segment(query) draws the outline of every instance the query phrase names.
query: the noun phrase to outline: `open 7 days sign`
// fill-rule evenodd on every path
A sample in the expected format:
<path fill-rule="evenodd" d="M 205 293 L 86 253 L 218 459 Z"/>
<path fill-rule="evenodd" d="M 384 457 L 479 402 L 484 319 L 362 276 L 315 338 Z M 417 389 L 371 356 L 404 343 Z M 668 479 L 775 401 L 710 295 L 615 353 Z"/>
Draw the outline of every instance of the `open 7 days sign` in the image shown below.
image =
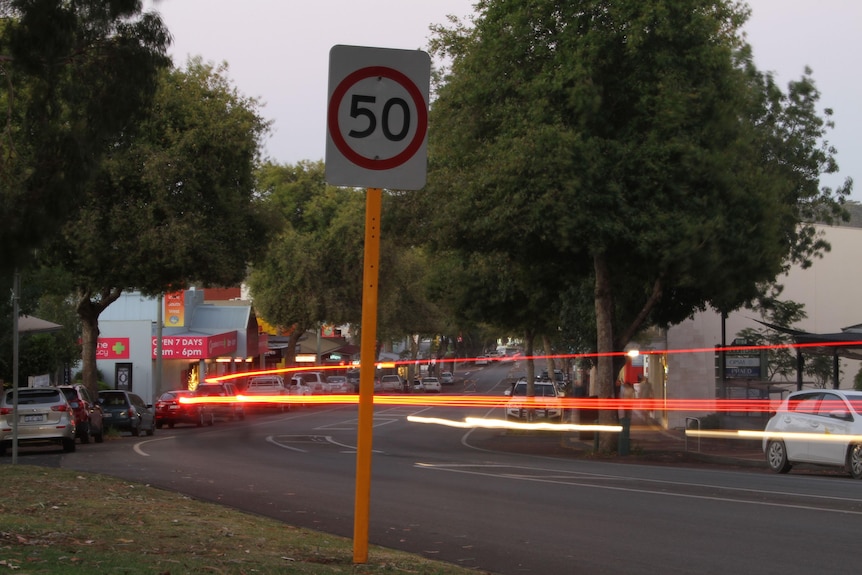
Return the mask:
<path fill-rule="evenodd" d="M 361 187 L 418 190 L 425 185 L 427 166 L 427 129 L 430 76 L 430 57 L 423 51 L 402 50 L 336 45 L 330 51 L 328 101 L 327 108 L 326 179 L 331 185 Z"/>

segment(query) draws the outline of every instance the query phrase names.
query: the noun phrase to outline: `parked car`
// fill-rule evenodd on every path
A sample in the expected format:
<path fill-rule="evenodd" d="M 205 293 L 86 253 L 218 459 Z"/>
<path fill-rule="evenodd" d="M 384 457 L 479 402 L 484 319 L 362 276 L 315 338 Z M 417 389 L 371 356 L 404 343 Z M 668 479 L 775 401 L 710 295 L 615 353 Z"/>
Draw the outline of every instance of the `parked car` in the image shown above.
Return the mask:
<path fill-rule="evenodd" d="M 243 420 L 245 416 L 244 404 L 236 399 L 239 392 L 233 382 L 226 381 L 215 383 L 200 383 L 195 390 L 195 395 L 202 397 L 225 398 L 209 404 L 215 417 L 231 420 Z"/>
<path fill-rule="evenodd" d="M 288 394 L 305 397 L 313 395 L 311 388 L 299 377 L 292 377 L 288 385 Z M 307 407 L 308 403 L 301 403 L 300 406 Z"/>
<path fill-rule="evenodd" d="M 353 386 L 353 393 L 359 393 L 360 371 L 357 369 L 351 369 L 347 371 L 346 375 L 350 384 Z"/>
<path fill-rule="evenodd" d="M 307 372 L 297 372 L 293 374 L 293 377 L 300 377 L 311 389 L 314 395 L 328 394 L 331 393 L 330 387 L 327 382 L 323 372 L 317 371 L 309 371 Z"/>
<path fill-rule="evenodd" d="M 275 375 L 264 375 L 250 378 L 243 395 L 250 398 L 257 396 L 267 396 L 271 397 L 283 395 L 288 395 L 288 391 L 285 385 L 282 377 Z M 284 411 L 290 408 L 290 404 L 277 401 L 262 401 L 251 404 L 261 408 L 274 408 L 279 411 Z"/>
<path fill-rule="evenodd" d="M 544 419 L 552 421 L 560 421 L 562 417 L 562 407 L 559 403 L 559 394 L 556 386 L 550 381 L 535 380 L 533 389 L 534 397 L 539 399 L 540 403 L 534 407 L 527 396 L 527 378 L 521 378 L 513 385 L 512 389 L 505 392 L 511 398 L 505 406 L 506 420 L 525 420 Z"/>
<path fill-rule="evenodd" d="M 119 431 L 128 431 L 134 436 L 139 436 L 142 432 L 149 436 L 153 435 L 155 428 L 155 415 L 152 405 L 145 402 L 140 396 L 125 390 L 101 390 L 99 394 L 99 399 L 103 412 L 103 420 L 105 427 L 115 429 Z"/>
<path fill-rule="evenodd" d="M 384 375 L 380 377 L 379 390 L 384 392 L 387 391 L 402 392 L 404 389 L 404 383 L 402 377 L 396 374 L 391 374 L 389 375 Z"/>
<path fill-rule="evenodd" d="M 454 385 L 454 376 L 452 372 L 448 371 L 443 371 L 440 375 L 440 381 L 441 385 Z"/>
<path fill-rule="evenodd" d="M 62 391 L 55 387 L 18 388 L 17 416 L 18 414 L 17 435 L 19 447 L 26 444 L 54 443 L 61 446 L 64 452 L 75 452 L 76 425 L 73 410 Z M 4 391 L 0 400 L 0 456 L 4 455 L 7 448 L 11 448 L 13 436 L 14 390 L 10 389 Z"/>
<path fill-rule="evenodd" d="M 432 392 L 440 393 L 442 389 L 440 381 L 437 377 L 425 377 L 421 379 L 422 383 L 423 391 L 427 393 Z"/>
<path fill-rule="evenodd" d="M 57 386 L 63 393 L 72 408 L 74 414 L 76 427 L 76 436 L 82 444 L 89 443 L 91 435 L 98 444 L 103 442 L 103 424 L 102 409 L 98 402 L 93 399 L 89 391 L 83 384 Z"/>
<path fill-rule="evenodd" d="M 795 391 L 782 401 L 776 412 L 766 423 L 763 448 L 768 466 L 777 473 L 787 473 L 795 463 L 804 463 L 840 467 L 848 471 L 853 478 L 862 479 L 862 415 L 862 391 L 822 390 Z"/>
<path fill-rule="evenodd" d="M 172 429 L 178 423 L 194 424 L 198 427 L 206 425 L 210 426 L 214 425 L 214 415 L 212 404 L 198 403 L 182 403 L 179 398 L 188 397 L 196 397 L 196 392 L 186 389 L 181 390 L 174 390 L 163 393 L 157 400 L 155 404 L 155 425 L 159 430 L 165 425 Z"/>
<path fill-rule="evenodd" d="M 353 387 L 349 382 L 346 376 L 341 376 L 335 375 L 333 376 L 327 376 L 326 380 L 330 393 L 337 394 L 348 394 L 353 393 Z"/>

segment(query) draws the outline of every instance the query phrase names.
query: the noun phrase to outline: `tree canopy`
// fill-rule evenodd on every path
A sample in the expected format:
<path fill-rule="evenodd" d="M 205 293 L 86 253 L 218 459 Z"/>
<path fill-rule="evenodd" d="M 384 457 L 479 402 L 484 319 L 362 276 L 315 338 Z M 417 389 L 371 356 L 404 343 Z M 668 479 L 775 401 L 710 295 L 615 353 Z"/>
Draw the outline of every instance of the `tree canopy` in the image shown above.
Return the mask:
<path fill-rule="evenodd" d="M 58 231 L 68 214 L 76 208 L 86 187 L 109 150 L 107 143 L 119 141 L 142 116 L 156 88 L 158 71 L 170 63 L 166 53 L 170 38 L 157 13 L 143 12 L 140 0 L 83 0 L 72 2 L 19 0 L 0 1 L 0 69 L 4 77 L 0 87 L 0 103 L 5 111 L 0 136 L 0 221 L 0 268 L 11 269 L 28 263 L 32 250 Z"/>
<path fill-rule="evenodd" d="M 82 326 L 84 384 L 95 389 L 95 353 L 99 314 L 125 290 L 136 289 L 154 296 L 195 284 L 225 286 L 242 282 L 254 253 L 266 239 L 257 203 L 255 174 L 262 136 L 269 127 L 259 114 L 257 101 L 238 93 L 226 76 L 226 65 L 217 68 L 193 58 L 185 70 L 165 70 L 145 116 L 122 139 L 112 142 L 111 150 L 82 191 L 81 207 L 65 223 L 62 234 L 42 256 L 44 265 L 61 267 L 71 275 L 70 290 L 74 295 Z"/>
<path fill-rule="evenodd" d="M 482 0 L 470 27 L 454 21 L 452 27 L 436 27 L 431 50 L 452 62 L 441 74 L 429 120 L 429 186 L 417 199 L 437 208 L 421 211 L 445 233 L 434 237 L 433 246 L 462 253 L 463 273 L 474 276 L 480 259 L 498 260 L 498 276 L 520 295 L 525 328 L 547 333 L 553 321 L 531 305 L 531 293 L 541 293 L 551 280 L 557 292 L 532 299 L 541 308 L 585 305 L 586 286 L 591 285 L 593 310 L 580 313 L 595 317 L 600 396 L 613 395 L 613 370 L 609 353 L 618 352 L 643 326 L 675 324 L 708 305 L 729 311 L 746 303 L 793 261 L 805 261 L 827 246 L 813 233 L 812 219 L 830 220 L 843 215 L 840 205 L 851 183 L 835 191 L 819 187 L 818 177 L 836 170 L 833 151 L 823 139 L 831 123 L 817 112 L 819 95 L 808 72 L 782 92 L 770 75 L 757 71 L 740 31 L 749 14 L 747 6 L 724 0 L 587 0 L 563 3 L 551 0 L 522 3 Z M 513 310 L 491 305 L 482 310 L 491 321 L 510 321 Z M 567 291 L 576 299 L 562 300 Z"/>

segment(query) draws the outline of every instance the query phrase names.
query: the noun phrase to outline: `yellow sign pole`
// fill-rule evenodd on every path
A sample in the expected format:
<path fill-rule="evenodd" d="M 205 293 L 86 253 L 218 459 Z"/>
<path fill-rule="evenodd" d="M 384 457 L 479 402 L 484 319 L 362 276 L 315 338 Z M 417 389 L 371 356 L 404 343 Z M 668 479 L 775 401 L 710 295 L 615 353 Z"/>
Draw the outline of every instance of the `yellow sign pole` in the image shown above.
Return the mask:
<path fill-rule="evenodd" d="M 368 542 L 370 499 L 374 388 L 378 299 L 378 289 L 382 188 L 367 188 L 366 204 L 362 312 L 361 327 L 360 374 L 355 495 L 354 532 L 354 563 L 366 563 L 368 558 Z"/>

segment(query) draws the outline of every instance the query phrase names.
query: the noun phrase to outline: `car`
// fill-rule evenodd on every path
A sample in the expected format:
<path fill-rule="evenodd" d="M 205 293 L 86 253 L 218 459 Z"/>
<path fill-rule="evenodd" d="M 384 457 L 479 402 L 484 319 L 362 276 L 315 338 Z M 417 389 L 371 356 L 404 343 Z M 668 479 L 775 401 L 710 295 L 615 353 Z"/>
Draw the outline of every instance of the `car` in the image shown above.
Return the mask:
<path fill-rule="evenodd" d="M 339 394 L 346 394 L 353 393 L 353 387 L 349 382 L 346 376 L 341 376 L 336 375 L 332 376 L 327 376 L 326 381 L 329 387 L 330 393 Z"/>
<path fill-rule="evenodd" d="M 437 377 L 425 377 L 421 380 L 423 391 L 427 393 L 432 392 L 440 393 L 442 389 L 440 381 Z"/>
<path fill-rule="evenodd" d="M 231 420 L 244 420 L 246 413 L 244 404 L 236 398 L 243 393 L 235 380 L 228 380 L 227 381 L 211 382 L 206 381 L 199 384 L 195 389 L 197 396 L 216 397 L 224 398 L 212 404 L 216 418 L 221 418 Z"/>
<path fill-rule="evenodd" d="M 76 426 L 76 435 L 82 444 L 89 443 L 91 435 L 98 444 L 104 441 L 102 409 L 98 402 L 93 400 L 88 389 L 83 384 L 56 386 L 62 391 L 73 410 Z"/>
<path fill-rule="evenodd" d="M 483 366 L 488 365 L 488 357 L 484 355 L 480 355 L 475 358 L 475 362 L 474 362 L 476 366 Z"/>
<path fill-rule="evenodd" d="M 349 369 L 346 373 L 349 383 L 354 387 L 354 393 L 359 393 L 360 370 L 356 369 Z"/>
<path fill-rule="evenodd" d="M 230 420 L 244 420 L 245 416 L 245 412 L 244 405 L 235 398 L 240 393 L 233 382 L 228 381 L 208 382 L 198 384 L 195 390 L 195 396 L 202 397 L 225 398 L 211 404 L 211 408 L 215 417 Z"/>
<path fill-rule="evenodd" d="M 443 371 L 440 375 L 440 381 L 441 385 L 453 385 L 455 382 L 453 373 L 449 371 Z"/>
<path fill-rule="evenodd" d="M 52 443 L 60 445 L 64 452 L 74 452 L 76 447 L 76 429 L 74 407 L 69 404 L 62 390 L 55 387 L 18 388 L 17 409 L 17 437 L 18 445 Z M 7 448 L 11 448 L 13 438 L 14 390 L 8 389 L 3 392 L 0 402 L 0 456 L 4 455 Z"/>
<path fill-rule="evenodd" d="M 388 374 L 386 375 L 382 375 L 379 380 L 379 390 L 384 392 L 388 391 L 401 392 L 404 390 L 404 381 L 399 374 Z"/>
<path fill-rule="evenodd" d="M 103 411 L 103 421 L 106 428 L 110 428 L 120 431 L 128 431 L 134 436 L 139 436 L 142 432 L 149 436 L 153 435 L 155 428 L 155 415 L 151 404 L 147 404 L 140 396 L 126 390 L 100 390 L 99 395 L 99 401 Z"/>
<path fill-rule="evenodd" d="M 210 426 L 214 424 L 214 415 L 212 404 L 200 403 L 183 403 L 179 399 L 197 397 L 194 391 L 186 389 L 166 391 L 158 398 L 155 404 L 155 427 L 160 430 L 165 424 L 172 429 L 177 423 L 186 423 L 201 427 L 205 425 Z"/>
<path fill-rule="evenodd" d="M 793 465 L 803 463 L 844 468 L 854 479 L 862 479 L 862 397 L 862 391 L 819 389 L 793 392 L 784 399 L 766 423 L 762 447 L 769 468 L 776 473 L 787 473 Z"/>
<path fill-rule="evenodd" d="M 309 371 L 307 372 L 297 372 L 293 374 L 293 377 L 300 377 L 311 389 L 314 395 L 328 394 L 332 392 L 322 372 L 318 371 Z"/>
<path fill-rule="evenodd" d="M 293 376 L 287 386 L 289 396 L 290 395 L 294 395 L 304 397 L 313 395 L 312 389 L 304 382 L 302 378 Z M 300 403 L 300 407 L 307 407 L 308 403 Z"/>
<path fill-rule="evenodd" d="M 250 378 L 245 390 L 242 394 L 248 398 L 254 398 L 257 396 L 267 396 L 271 397 L 283 395 L 288 395 L 288 391 L 281 376 L 275 375 L 262 375 Z M 290 404 L 276 400 L 270 401 L 263 400 L 253 403 L 256 407 L 265 408 L 274 408 L 278 411 L 284 412 L 290 408 Z"/>
<path fill-rule="evenodd" d="M 511 397 L 505 407 L 506 419 L 512 421 L 530 421 L 538 419 L 545 419 L 551 421 L 561 421 L 563 412 L 562 407 L 559 403 L 559 394 L 557 388 L 552 382 L 536 380 L 533 389 L 535 398 L 540 398 L 542 402 L 535 407 L 530 407 L 530 400 L 527 396 L 528 387 L 526 378 L 521 378 L 512 386 L 511 390 L 506 390 L 506 395 Z"/>

